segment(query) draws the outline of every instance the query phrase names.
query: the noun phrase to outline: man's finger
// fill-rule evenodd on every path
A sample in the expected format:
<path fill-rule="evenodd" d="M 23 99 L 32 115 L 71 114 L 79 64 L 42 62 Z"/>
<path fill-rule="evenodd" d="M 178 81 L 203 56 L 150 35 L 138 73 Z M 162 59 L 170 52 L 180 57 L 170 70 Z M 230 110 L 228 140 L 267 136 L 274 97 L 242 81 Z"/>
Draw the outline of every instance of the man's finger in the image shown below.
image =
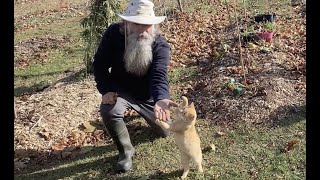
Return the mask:
<path fill-rule="evenodd" d="M 159 115 L 158 111 L 155 111 L 155 115 L 156 119 L 160 119 L 159 116 Z"/>
<path fill-rule="evenodd" d="M 169 108 L 170 106 L 177 107 L 179 106 L 179 104 L 170 100 L 169 103 Z"/>
<path fill-rule="evenodd" d="M 167 120 L 171 120 L 170 117 L 170 111 L 168 110 L 164 111 L 166 112 L 166 116 Z"/>
<path fill-rule="evenodd" d="M 162 115 L 163 121 L 167 121 L 166 114 L 166 112 L 164 111 L 162 111 Z"/>
<path fill-rule="evenodd" d="M 158 112 L 159 116 L 158 119 L 163 120 L 162 112 Z"/>

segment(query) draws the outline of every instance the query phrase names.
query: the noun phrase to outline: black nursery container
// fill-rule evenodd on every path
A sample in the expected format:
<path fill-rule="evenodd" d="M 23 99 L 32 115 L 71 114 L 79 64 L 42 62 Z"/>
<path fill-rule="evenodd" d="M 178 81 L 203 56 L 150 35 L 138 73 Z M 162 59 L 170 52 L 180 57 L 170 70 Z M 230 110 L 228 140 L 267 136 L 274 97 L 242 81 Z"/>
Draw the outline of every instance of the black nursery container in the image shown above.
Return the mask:
<path fill-rule="evenodd" d="M 274 13 L 272 14 L 259 14 L 254 17 L 256 22 L 269 22 L 273 23 L 276 19 L 276 14 Z"/>

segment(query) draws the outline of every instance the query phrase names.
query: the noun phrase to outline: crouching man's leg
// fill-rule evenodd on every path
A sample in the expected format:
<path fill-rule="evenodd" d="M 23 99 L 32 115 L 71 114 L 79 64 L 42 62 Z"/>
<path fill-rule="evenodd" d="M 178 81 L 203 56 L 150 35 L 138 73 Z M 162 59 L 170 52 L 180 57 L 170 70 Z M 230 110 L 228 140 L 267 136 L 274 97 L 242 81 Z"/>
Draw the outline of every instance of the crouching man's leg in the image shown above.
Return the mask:
<path fill-rule="evenodd" d="M 123 119 L 124 118 L 124 114 L 128 106 L 128 102 L 124 99 L 120 97 L 118 97 L 116 102 L 117 103 L 113 105 L 105 104 L 101 104 L 100 109 L 100 113 L 102 117 L 103 121 L 103 123 L 107 131 L 113 140 L 119 152 L 118 161 L 116 166 L 116 170 L 119 172 L 125 172 L 131 169 L 132 165 L 132 157 L 134 153 L 134 148 L 131 143 L 130 137 L 125 123 Z"/>

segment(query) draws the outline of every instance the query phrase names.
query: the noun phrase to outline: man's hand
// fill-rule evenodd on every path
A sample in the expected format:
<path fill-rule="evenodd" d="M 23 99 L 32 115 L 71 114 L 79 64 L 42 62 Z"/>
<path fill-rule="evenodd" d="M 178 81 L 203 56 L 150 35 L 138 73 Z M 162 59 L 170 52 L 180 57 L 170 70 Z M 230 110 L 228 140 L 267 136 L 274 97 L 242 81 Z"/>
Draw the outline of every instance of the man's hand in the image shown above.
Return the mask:
<path fill-rule="evenodd" d="M 157 120 L 158 119 L 163 121 L 167 121 L 170 120 L 170 112 L 169 110 L 171 106 L 177 107 L 178 105 L 178 104 L 168 99 L 164 99 L 157 101 L 154 107 L 154 112 Z"/>
<path fill-rule="evenodd" d="M 105 94 L 102 96 L 102 103 L 105 104 L 109 104 L 111 105 L 116 103 L 116 101 L 118 94 L 114 92 L 109 92 Z"/>

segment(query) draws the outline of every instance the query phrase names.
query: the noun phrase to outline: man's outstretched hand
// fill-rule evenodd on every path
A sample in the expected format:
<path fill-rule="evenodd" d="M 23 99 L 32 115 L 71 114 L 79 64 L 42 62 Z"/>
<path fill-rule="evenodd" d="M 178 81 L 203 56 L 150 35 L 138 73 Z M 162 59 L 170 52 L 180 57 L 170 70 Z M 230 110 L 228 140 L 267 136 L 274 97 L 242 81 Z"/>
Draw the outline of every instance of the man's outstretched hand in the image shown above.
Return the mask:
<path fill-rule="evenodd" d="M 169 110 L 171 106 L 177 107 L 179 105 L 171 100 L 167 99 L 163 99 L 158 101 L 157 101 L 154 107 L 154 112 L 157 120 L 158 119 L 163 121 L 167 121 L 170 120 L 170 112 Z"/>

